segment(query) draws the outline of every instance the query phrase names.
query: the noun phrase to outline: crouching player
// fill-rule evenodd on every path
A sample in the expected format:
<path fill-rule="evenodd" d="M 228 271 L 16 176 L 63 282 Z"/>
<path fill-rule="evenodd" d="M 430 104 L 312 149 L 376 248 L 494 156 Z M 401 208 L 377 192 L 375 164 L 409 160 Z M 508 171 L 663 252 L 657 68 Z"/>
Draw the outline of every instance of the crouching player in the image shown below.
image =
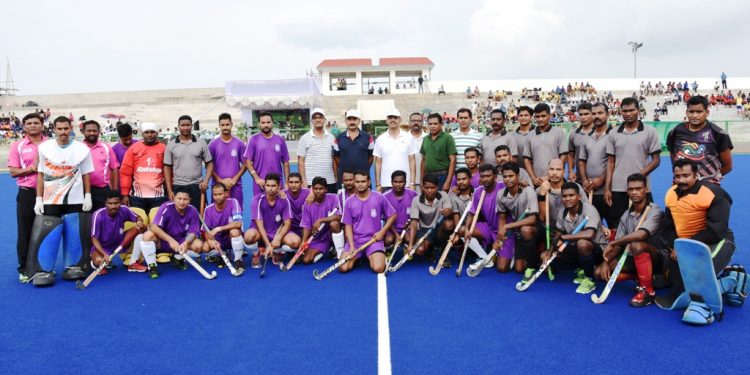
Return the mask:
<path fill-rule="evenodd" d="M 553 241 L 553 248 L 547 251 L 542 255 L 542 259 L 546 261 L 563 242 L 568 242 L 561 255 L 561 260 L 567 263 L 576 264 L 580 267 L 575 272 L 576 276 L 574 283 L 579 285 L 575 292 L 582 294 L 588 294 L 595 290 L 596 285 L 593 280 L 595 266 L 602 261 L 602 244 L 606 243 L 601 227 L 601 221 L 597 210 L 587 201 L 581 198 L 582 189 L 575 182 L 565 182 L 561 188 L 561 197 L 564 209 L 557 215 L 555 227 L 557 232 Z M 573 230 L 583 221 L 588 216 L 588 222 L 578 233 L 572 234 Z"/>
<path fill-rule="evenodd" d="M 305 264 L 310 264 L 318 261 L 326 252 L 327 254 L 333 243 L 337 256 L 343 251 L 344 245 L 344 237 L 341 228 L 341 212 L 336 194 L 327 193 L 327 180 L 322 177 L 315 177 L 312 181 L 312 191 L 313 201 L 302 206 L 302 216 L 300 224 L 303 230 L 302 237 L 302 243 L 305 243 L 315 232 L 315 237 L 310 243 L 304 254 L 302 261 Z M 320 227 L 325 224 L 323 228 Z"/>
<path fill-rule="evenodd" d="M 641 307 L 649 305 L 654 301 L 655 295 L 653 283 L 653 269 L 662 270 L 667 266 L 663 260 L 670 255 L 660 252 L 657 248 L 659 242 L 655 236 L 658 232 L 664 215 L 658 205 L 648 202 L 647 195 L 647 179 L 643 174 L 637 173 L 627 177 L 627 193 L 632 205 L 623 215 L 620 219 L 614 241 L 605 247 L 603 253 L 604 261 L 596 268 L 595 275 L 600 280 L 608 281 L 625 247 L 629 245 L 629 252 L 633 257 L 626 260 L 618 279 L 625 279 L 634 272 L 637 274 L 638 288 L 637 294 L 628 303 L 633 307 Z M 636 228 L 647 207 L 651 207 L 638 230 Z"/>
<path fill-rule="evenodd" d="M 159 244 L 159 252 L 172 252 L 176 254 L 171 258 L 172 265 L 181 270 L 187 269 L 184 257 L 188 252 L 187 256 L 199 257 L 203 247 L 203 242 L 199 239 L 200 233 L 200 220 L 198 210 L 190 204 L 190 197 L 188 189 L 177 188 L 174 193 L 174 201 L 164 203 L 160 206 L 148 231 L 143 234 L 141 245 L 141 250 L 148 265 L 149 275 L 152 279 L 158 278 L 159 274 L 156 262 L 157 240 Z"/>
<path fill-rule="evenodd" d="M 414 252 L 420 256 L 429 255 L 431 250 L 436 243 L 444 243 L 447 239 L 448 234 L 453 231 L 455 225 L 452 220 L 452 202 L 447 193 L 442 193 L 438 191 L 438 176 L 429 174 L 423 177 L 421 188 L 421 193 L 419 197 L 413 200 L 410 209 L 410 215 L 411 223 L 409 231 L 408 249 L 413 249 L 416 239 L 422 237 L 430 230 L 430 234 Z M 435 227 L 440 223 L 440 227 Z M 442 216 L 443 220 L 439 220 Z"/>
<path fill-rule="evenodd" d="M 510 161 L 500 165 L 504 187 L 497 195 L 496 201 L 499 218 L 498 237 L 494 247 L 502 249 L 498 255 L 497 268 L 498 272 L 508 272 L 512 265 L 511 261 L 515 255 L 515 270 L 520 273 L 525 272 L 524 282 L 527 282 L 538 266 L 539 258 L 539 253 L 537 249 L 537 234 L 540 230 L 537 219 L 539 212 L 537 197 L 532 185 L 521 186 L 519 171 L 524 171 L 514 162 Z M 507 240 L 507 231 L 515 231 L 510 235 L 517 240 L 514 248 L 507 249 L 502 243 Z M 520 219 L 525 214 L 525 218 Z"/>
<path fill-rule="evenodd" d="M 208 229 L 204 235 L 203 252 L 207 253 L 219 247 L 224 250 L 231 248 L 234 256 L 234 264 L 236 269 L 244 269 L 244 264 L 242 259 L 242 255 L 244 250 L 242 234 L 242 209 L 238 200 L 234 198 L 228 198 L 228 189 L 222 182 L 216 182 L 212 188 L 212 203 L 206 207 L 204 214 L 204 221 Z M 220 257 L 217 261 L 219 267 L 223 267 L 223 261 Z"/>
<path fill-rule="evenodd" d="M 354 181 L 356 194 L 346 199 L 342 222 L 345 226 L 345 235 L 347 242 L 343 256 L 350 252 L 353 252 L 373 239 L 375 241 L 363 250 L 369 261 L 370 267 L 375 273 L 384 273 L 386 265 L 383 240 L 387 232 L 393 225 L 397 216 L 395 210 L 382 194 L 370 190 L 370 181 L 369 174 L 364 171 L 356 171 Z M 361 252 L 340 267 L 339 271 L 343 273 L 348 272 L 353 269 L 356 261 L 362 256 Z M 381 224 L 382 219 L 385 223 Z"/>
<path fill-rule="evenodd" d="M 131 239 L 139 232 L 145 230 L 143 220 L 126 206 L 121 205 L 121 199 L 119 191 L 113 190 L 109 190 L 105 196 L 105 207 L 99 209 L 95 211 L 92 218 L 91 237 L 92 245 L 90 254 L 93 269 L 96 269 L 103 261 L 107 260 L 114 250 L 119 246 L 126 248 L 130 244 L 123 241 L 127 236 Z M 127 266 L 128 271 L 133 272 L 146 272 L 146 267 L 136 261 L 140 255 L 140 243 L 134 250 L 133 263 Z M 136 226 L 124 233 L 123 228 L 126 221 L 137 223 Z M 102 275 L 107 273 L 107 269 L 103 268 L 99 274 Z"/>
<path fill-rule="evenodd" d="M 277 265 L 281 257 L 281 252 L 289 252 L 300 247 L 300 237 L 290 231 L 292 218 L 291 208 L 288 200 L 279 196 L 281 177 L 275 173 L 268 173 L 265 177 L 265 192 L 254 196 L 251 205 L 251 214 L 252 222 L 251 227 L 244 233 L 244 241 L 249 250 L 253 254 L 252 268 L 260 268 L 260 255 L 269 256 L 268 252 L 273 252 L 273 263 Z M 260 254 L 258 247 L 262 244 L 265 248 L 264 254 Z"/>
<path fill-rule="evenodd" d="M 384 241 L 385 246 L 389 247 L 395 243 L 408 222 L 410 218 L 410 210 L 413 201 L 417 195 L 416 191 L 410 189 L 406 189 L 406 172 L 401 170 L 397 170 L 392 173 L 391 178 L 392 189 L 382 194 L 396 211 L 397 217 L 393 226 L 386 234 Z M 393 252 L 398 249 L 392 249 Z"/>

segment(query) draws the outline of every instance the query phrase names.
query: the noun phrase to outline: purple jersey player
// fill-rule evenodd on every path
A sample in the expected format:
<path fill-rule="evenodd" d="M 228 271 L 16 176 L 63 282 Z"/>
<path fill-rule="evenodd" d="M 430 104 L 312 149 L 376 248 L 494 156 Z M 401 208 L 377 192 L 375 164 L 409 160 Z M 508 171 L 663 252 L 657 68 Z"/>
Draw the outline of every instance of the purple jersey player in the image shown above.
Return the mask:
<path fill-rule="evenodd" d="M 242 177 L 246 169 L 245 162 L 245 152 L 246 148 L 243 142 L 231 134 L 232 126 L 232 121 L 231 116 L 227 113 L 222 113 L 219 117 L 219 128 L 221 133 L 220 137 L 215 139 L 209 144 L 208 148 L 214 162 L 214 168 L 212 176 L 213 183 L 222 182 L 229 190 L 229 197 L 236 199 L 239 203 L 241 208 L 243 206 Z"/>
<path fill-rule="evenodd" d="M 328 252 L 333 242 L 333 236 L 341 234 L 341 248 L 343 248 L 343 235 L 340 222 L 341 218 L 341 211 L 336 194 L 327 194 L 327 179 L 320 177 L 315 177 L 312 181 L 312 202 L 304 204 L 302 211 L 302 215 L 300 224 L 303 230 L 302 242 L 306 242 L 315 232 L 315 237 L 313 238 L 304 254 L 303 263 L 308 264 L 313 263 L 319 259 L 324 253 Z M 294 179 L 290 175 L 290 182 Z M 321 229 L 322 224 L 326 226 Z"/>
<path fill-rule="evenodd" d="M 302 188 L 302 182 L 301 175 L 295 172 L 290 174 L 287 183 L 289 188 L 284 192 L 289 203 L 292 215 L 291 227 L 291 231 L 301 237 L 302 235 L 302 229 L 300 225 L 302 214 L 303 206 L 308 199 L 310 194 L 310 190 L 306 188 Z"/>
<path fill-rule="evenodd" d="M 105 207 L 94 212 L 92 216 L 91 235 L 92 246 L 90 250 L 92 265 L 95 268 L 99 266 L 103 260 L 108 259 L 115 249 L 120 246 L 127 247 L 138 232 L 144 229 L 143 220 L 127 207 L 121 205 L 121 199 L 118 191 L 110 190 L 105 198 Z M 132 272 L 145 272 L 146 268 L 139 263 L 135 262 L 131 265 L 128 265 L 128 270 Z M 126 239 L 124 228 L 125 221 L 137 223 L 135 227 L 130 229 L 127 242 L 123 241 Z M 102 269 L 99 275 L 107 273 L 106 269 Z"/>
<path fill-rule="evenodd" d="M 244 250 L 242 236 L 242 208 L 237 199 L 228 197 L 227 187 L 220 182 L 216 182 L 212 188 L 212 196 L 213 202 L 204 210 L 204 222 L 206 225 L 205 241 L 203 245 L 203 252 L 209 252 L 217 248 L 226 249 L 232 248 L 233 252 L 235 265 L 237 269 L 244 269 L 244 264 L 242 260 L 242 255 Z M 219 266 L 223 266 L 223 260 L 219 259 Z"/>
<path fill-rule="evenodd" d="M 177 188 L 174 194 L 174 202 L 164 202 L 159 208 L 147 232 L 142 236 L 141 249 L 149 267 L 149 276 L 156 279 L 159 275 L 156 265 L 156 245 L 155 241 L 159 240 L 160 244 L 159 248 L 160 252 L 174 252 L 175 254 L 172 258 L 173 265 L 179 269 L 184 270 L 188 268 L 184 260 L 184 254 L 194 257 L 200 257 L 203 247 L 200 238 L 200 220 L 198 210 L 190 204 L 190 196 L 187 189 Z"/>
<path fill-rule="evenodd" d="M 245 164 L 247 168 L 254 180 L 254 195 L 257 195 L 264 190 L 265 178 L 267 174 L 274 173 L 281 176 L 283 171 L 284 180 L 281 182 L 287 181 L 290 172 L 289 161 L 289 153 L 284 138 L 273 133 L 273 119 L 271 114 L 266 112 L 259 113 L 259 125 L 261 132 L 250 137 L 244 154 Z"/>
<path fill-rule="evenodd" d="M 264 255 L 268 257 L 273 251 L 275 265 L 280 261 L 280 255 L 276 251 L 284 246 L 283 251 L 292 252 L 300 246 L 300 237 L 290 231 L 292 215 L 288 200 L 279 196 L 281 177 L 275 173 L 269 173 L 264 179 L 265 193 L 254 196 L 251 205 L 251 227 L 244 233 L 244 240 L 253 254 L 252 267 L 260 267 L 260 254 L 257 250 L 259 246 L 265 247 Z"/>
<path fill-rule="evenodd" d="M 384 240 L 386 246 L 392 246 L 410 219 L 410 209 L 412 204 L 412 200 L 418 195 L 414 190 L 406 189 L 406 175 L 405 171 L 398 170 L 392 173 L 391 180 L 392 188 L 385 193 L 383 195 L 395 210 L 397 214 L 396 220 L 392 228 L 387 233 Z"/>
<path fill-rule="evenodd" d="M 392 227 L 397 215 L 394 209 L 381 193 L 370 191 L 370 181 L 368 173 L 364 171 L 357 171 L 355 175 L 355 185 L 356 195 L 349 197 L 346 201 L 341 223 L 345 224 L 345 233 L 347 241 L 344 252 L 353 252 L 370 241 L 375 240 L 364 251 L 369 260 L 370 268 L 377 273 L 383 273 L 385 269 L 385 257 L 383 240 L 388 230 Z M 340 272 L 347 272 L 351 270 L 362 253 L 361 252 L 339 268 Z M 385 224 L 380 223 L 385 220 Z"/>

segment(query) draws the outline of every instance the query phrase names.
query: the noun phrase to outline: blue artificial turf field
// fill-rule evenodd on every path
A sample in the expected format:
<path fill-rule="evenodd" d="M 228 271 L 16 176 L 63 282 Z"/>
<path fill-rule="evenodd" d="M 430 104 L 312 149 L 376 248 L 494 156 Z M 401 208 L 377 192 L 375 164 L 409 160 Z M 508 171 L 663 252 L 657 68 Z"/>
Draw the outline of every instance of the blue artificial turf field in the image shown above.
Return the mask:
<path fill-rule="evenodd" d="M 15 271 L 15 184 L 8 174 L 0 175 L 0 188 L 7 192 L 0 197 L 3 242 L 0 263 L 0 333 L 1 373 L 103 374 L 128 372 L 201 374 L 210 373 L 327 373 L 378 374 L 378 278 L 363 266 L 346 276 L 335 273 L 321 282 L 311 277 L 312 268 L 324 269 L 330 262 L 311 266 L 298 265 L 285 274 L 270 266 L 264 279 L 258 279 L 259 270 L 248 269 L 243 277 L 234 278 L 223 268 L 216 280 L 206 281 L 195 270 L 178 271 L 166 264 L 159 279 L 150 281 L 145 274 L 127 273 L 121 266 L 106 276 L 98 277 L 86 291 L 77 291 L 73 283 L 59 280 L 53 288 L 40 289 L 18 283 Z M 690 327 L 680 322 L 681 312 L 665 312 L 654 306 L 638 309 L 627 307 L 634 283 L 617 284 L 605 305 L 593 305 L 588 296 L 575 294 L 571 270 L 562 270 L 554 283 L 543 279 L 522 294 L 513 288 L 520 276 L 487 270 L 475 279 L 454 276 L 455 267 L 432 278 L 423 261 L 414 261 L 386 278 L 390 337 L 390 361 L 383 360 L 381 374 L 390 368 L 397 374 L 436 373 L 641 373 L 744 373 L 750 361 L 745 353 L 745 341 L 750 335 L 750 307 L 727 308 L 724 320 L 706 327 Z M 750 178 L 750 156 L 739 155 L 734 158 L 735 169 L 723 183 L 735 200 L 730 225 L 736 232 L 738 249 L 733 261 L 750 266 L 749 243 L 743 223 L 749 222 L 748 203 L 740 197 Z M 660 205 L 672 177 L 665 157 L 660 168 L 652 176 L 654 196 Z M 250 201 L 250 184 L 245 183 L 246 203 Z"/>

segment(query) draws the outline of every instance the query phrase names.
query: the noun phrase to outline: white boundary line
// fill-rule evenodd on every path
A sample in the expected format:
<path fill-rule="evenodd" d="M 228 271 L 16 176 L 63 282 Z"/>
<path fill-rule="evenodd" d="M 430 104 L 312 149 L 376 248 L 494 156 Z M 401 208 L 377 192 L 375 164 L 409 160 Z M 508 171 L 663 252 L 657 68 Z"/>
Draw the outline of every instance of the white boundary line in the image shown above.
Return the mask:
<path fill-rule="evenodd" d="M 382 273 L 377 275 L 378 310 L 378 375 L 392 375 L 391 361 L 390 338 L 389 324 L 388 303 L 386 278 Z"/>

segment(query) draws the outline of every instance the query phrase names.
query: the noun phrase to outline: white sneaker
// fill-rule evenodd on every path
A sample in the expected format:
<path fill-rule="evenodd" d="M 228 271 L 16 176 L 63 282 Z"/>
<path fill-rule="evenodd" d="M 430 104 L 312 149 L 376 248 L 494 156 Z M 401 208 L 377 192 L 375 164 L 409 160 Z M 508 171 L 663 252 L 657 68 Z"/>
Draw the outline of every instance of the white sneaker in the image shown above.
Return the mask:
<path fill-rule="evenodd" d="M 489 261 L 485 264 L 485 268 L 490 268 L 494 267 L 494 256 L 493 259 L 487 260 Z"/>
<path fill-rule="evenodd" d="M 476 271 L 478 270 L 484 260 L 485 259 L 479 258 L 481 259 L 477 259 L 475 262 L 468 266 L 471 270 Z"/>

